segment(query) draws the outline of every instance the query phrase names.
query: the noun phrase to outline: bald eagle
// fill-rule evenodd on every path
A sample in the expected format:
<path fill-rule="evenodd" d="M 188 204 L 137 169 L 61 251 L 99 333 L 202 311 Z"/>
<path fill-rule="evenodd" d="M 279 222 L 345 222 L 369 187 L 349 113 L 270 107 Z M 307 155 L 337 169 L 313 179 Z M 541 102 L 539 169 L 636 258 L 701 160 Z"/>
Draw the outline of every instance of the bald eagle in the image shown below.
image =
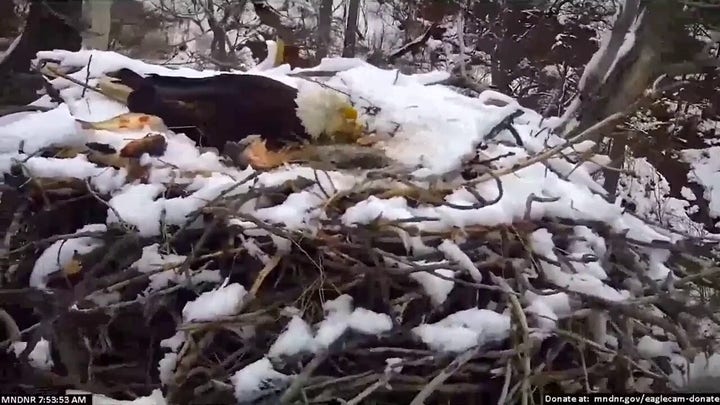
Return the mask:
<path fill-rule="evenodd" d="M 202 146 L 221 148 L 229 141 L 238 141 L 250 135 L 261 135 L 271 147 L 276 148 L 289 143 L 301 141 L 310 137 L 296 113 L 297 105 L 295 101 L 298 94 L 297 89 L 273 79 L 258 75 L 242 74 L 223 74 L 201 78 L 193 78 L 153 75 L 144 77 L 128 69 L 122 69 L 110 75 L 115 83 L 128 87 L 127 104 L 130 111 L 158 116 L 164 121 L 165 125 L 176 132 L 182 132 Z"/>
<path fill-rule="evenodd" d="M 115 98 L 124 99 L 131 112 L 149 114 L 161 118 L 166 126 L 176 132 L 184 133 L 199 145 L 223 150 L 228 142 L 244 141 L 249 135 L 259 135 L 262 140 L 253 142 L 248 150 L 255 166 L 273 167 L 299 156 L 296 150 L 291 154 L 277 153 L 311 141 L 330 141 L 351 142 L 360 138 L 362 129 L 357 120 L 358 116 L 347 95 L 309 82 L 300 86 L 300 90 L 268 77 L 249 74 L 223 74 L 201 78 L 192 78 L 155 75 L 144 76 L 125 68 L 108 75 L 112 83 L 105 83 L 105 91 L 113 91 Z"/>

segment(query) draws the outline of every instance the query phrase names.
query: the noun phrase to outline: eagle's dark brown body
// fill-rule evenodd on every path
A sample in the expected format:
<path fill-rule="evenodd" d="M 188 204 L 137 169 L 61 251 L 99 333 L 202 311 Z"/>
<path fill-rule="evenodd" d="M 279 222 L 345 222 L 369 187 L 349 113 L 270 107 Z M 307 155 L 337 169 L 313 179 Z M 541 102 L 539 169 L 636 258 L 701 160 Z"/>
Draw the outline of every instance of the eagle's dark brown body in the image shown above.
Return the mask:
<path fill-rule="evenodd" d="M 296 89 L 280 82 L 263 76 L 246 74 L 224 74 L 203 78 L 192 78 L 152 75 L 143 77 L 128 69 L 122 69 L 111 76 L 117 81 L 133 90 L 128 97 L 127 104 L 131 112 L 145 113 L 158 116 L 175 132 L 184 133 L 201 145 L 222 149 L 227 141 L 239 141 L 250 135 L 261 135 L 270 147 L 278 147 L 286 143 L 309 138 L 296 113 Z"/>

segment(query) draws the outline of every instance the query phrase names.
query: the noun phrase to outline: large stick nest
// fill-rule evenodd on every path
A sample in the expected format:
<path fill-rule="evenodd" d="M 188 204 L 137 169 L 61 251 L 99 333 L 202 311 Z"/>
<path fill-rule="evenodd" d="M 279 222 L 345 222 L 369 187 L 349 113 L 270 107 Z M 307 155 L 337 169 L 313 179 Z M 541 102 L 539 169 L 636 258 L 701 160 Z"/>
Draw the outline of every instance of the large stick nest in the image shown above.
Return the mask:
<path fill-rule="evenodd" d="M 497 225 L 428 227 L 439 219 L 418 216 L 391 220 L 384 216 L 350 225 L 342 217 L 352 208 L 370 199 L 404 198 L 410 208 L 439 207 L 461 211 L 489 208 L 505 197 L 506 180 L 525 167 L 555 159 L 589 158 L 588 154 L 566 155 L 565 146 L 589 138 L 590 132 L 557 147 L 549 147 L 507 167 L 495 166 L 497 160 L 465 162 L 463 169 L 475 205 L 457 206 L 446 199 L 455 189 L 376 170 L 366 181 L 348 188 L 335 187 L 327 171 L 312 170 L 313 176 L 296 176 L 270 185 L 257 181 L 261 174 L 255 171 L 187 215 L 181 225 L 163 225 L 160 235 L 148 235 L 122 218 L 109 202 L 112 193 L 98 192 L 87 179 L 35 177 L 19 159 L 6 174 L 0 209 L 4 232 L 0 300 L 4 373 L 0 379 L 3 393 L 75 389 L 127 400 L 145 396 L 158 389 L 169 404 L 232 404 L 248 399 L 260 403 L 513 403 L 549 392 L 654 390 L 678 390 L 687 376 L 681 360 L 693 362 L 715 348 L 715 331 L 720 323 L 715 312 L 718 268 L 712 260 L 712 244 L 664 229 L 667 240 L 639 240 L 603 221 L 531 214 L 535 206 L 556 202 L 559 198 L 532 194 L 523 201 L 525 215 Z M 350 327 L 329 345 L 310 352 L 270 358 L 274 370 L 292 378 L 267 379 L 252 397 L 236 397 L 238 381 L 231 376 L 263 361 L 294 315 L 313 326 L 328 318 L 327 302 L 348 294 L 354 307 L 388 315 L 392 325 L 376 334 Z M 484 309 L 509 318 L 509 327 L 489 339 L 490 325 L 467 318 L 447 330 L 476 333 L 478 343 L 449 350 L 446 342 L 424 340 L 419 325 L 445 325 L 459 311 Z M 286 226 L 240 209 L 251 200 L 264 207 L 278 207 L 303 192 L 319 194 L 315 230 Z M 240 285 L 248 292 L 231 312 L 204 322 L 186 318 L 185 305 L 222 282 L 225 286 Z M 39 261 L 46 260 L 51 252 L 59 270 L 48 274 L 45 289 L 28 287 Z M 598 266 L 609 276 L 599 285 L 584 283 L 583 272 Z M 163 198 L 186 197 L 192 193 L 183 183 L 166 187 Z M 481 183 L 495 184 L 497 198 L 484 198 L 470 186 Z M 48 146 L 32 156 L 67 158 L 66 152 Z M 36 348 L 49 344 L 50 360 L 34 355 Z M 491 132 L 513 131 L 511 116 Z M 450 283 L 445 293 L 434 294 L 431 286 L 441 282 Z M 652 275 L 658 265 L 668 269 L 663 280 Z M 601 292 L 607 289 L 627 293 L 615 298 Z M 408 249 L 420 241 L 427 249 Z M 651 347 L 670 347 L 665 353 Z"/>

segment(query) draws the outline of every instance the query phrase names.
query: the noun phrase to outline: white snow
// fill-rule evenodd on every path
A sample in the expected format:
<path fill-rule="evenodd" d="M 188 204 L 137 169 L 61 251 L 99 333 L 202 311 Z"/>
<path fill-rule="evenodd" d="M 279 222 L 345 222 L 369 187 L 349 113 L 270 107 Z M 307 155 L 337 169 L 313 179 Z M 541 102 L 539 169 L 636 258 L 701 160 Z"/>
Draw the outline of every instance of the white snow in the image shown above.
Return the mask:
<path fill-rule="evenodd" d="M 175 369 L 177 368 L 178 354 L 173 352 L 169 352 L 164 355 L 162 359 L 158 363 L 158 370 L 160 382 L 164 385 L 171 385 L 173 381 Z"/>
<path fill-rule="evenodd" d="M 673 277 L 672 272 L 664 263 L 669 259 L 670 253 L 664 250 L 658 249 L 648 249 L 649 260 L 648 265 L 649 267 L 647 276 L 657 282 L 663 282 L 669 277 Z"/>
<path fill-rule="evenodd" d="M 715 146 L 704 149 L 687 149 L 680 152 L 683 160 L 691 165 L 691 169 L 687 176 L 689 180 L 704 187 L 704 193 L 703 197 L 709 202 L 709 207 L 710 215 L 714 218 L 720 218 L 720 176 L 717 175 L 720 170 L 720 146 Z"/>
<path fill-rule="evenodd" d="M 247 291 L 241 284 L 235 283 L 226 286 L 222 286 L 215 290 L 204 292 L 194 300 L 186 304 L 182 311 L 184 322 L 190 322 L 211 321 L 220 318 L 236 314 L 240 309 Z"/>
<path fill-rule="evenodd" d="M 214 76 L 222 73 L 241 74 L 254 74 L 272 77 L 291 85 L 295 83 L 294 79 L 277 73 L 276 71 L 283 72 L 286 67 L 280 67 L 263 71 L 257 69 L 247 73 L 242 71 L 222 72 L 211 70 L 205 70 L 201 71 L 186 67 L 172 68 L 143 62 L 111 51 L 83 50 L 74 52 L 64 50 L 38 51 L 37 58 L 59 61 L 60 67 L 86 67 L 92 54 L 89 72 L 89 77 L 94 80 L 106 73 L 116 71 L 122 68 L 128 68 L 142 75 L 155 74 L 167 76 L 175 76 L 196 78 Z M 68 76 L 81 82 L 85 81 L 88 69 L 83 69 L 68 75 Z M 52 82 L 54 86 L 63 87 L 70 87 L 73 83 L 63 78 L 56 78 Z"/>
<path fill-rule="evenodd" d="M 75 121 L 72 119 L 67 104 L 62 104 L 56 108 L 49 111 L 29 114 L 22 119 L 13 122 L 0 128 L 0 152 L 4 153 L 21 151 L 31 154 L 44 147 L 55 145 L 81 146 L 82 138 L 76 129 Z"/>
<path fill-rule="evenodd" d="M 168 266 L 180 264 L 187 258 L 185 256 L 170 254 L 161 254 L 159 251 L 159 243 L 156 243 L 143 247 L 141 257 L 131 266 L 144 273 L 160 270 Z"/>
<path fill-rule="evenodd" d="M 283 332 L 277 338 L 268 351 L 269 358 L 278 358 L 282 356 L 293 356 L 305 352 L 313 353 L 316 349 L 316 345 L 313 336 L 311 327 L 299 316 L 293 316 Z"/>
<path fill-rule="evenodd" d="M 607 279 L 607 274 L 600 264 L 600 260 L 605 254 L 605 247 L 604 240 L 592 232 L 589 228 L 585 227 L 577 226 L 574 231 L 578 238 L 572 242 L 567 249 L 569 258 L 576 259 L 570 263 L 577 273 L 588 273 L 601 280 Z M 593 261 L 588 261 L 589 258 L 593 258 Z"/>
<path fill-rule="evenodd" d="M 386 364 L 385 373 L 398 373 L 402 371 L 403 367 L 402 365 L 403 359 L 399 358 L 387 358 L 386 360 Z"/>
<path fill-rule="evenodd" d="M 144 292 L 148 293 L 162 289 L 173 283 L 178 284 L 189 282 L 192 286 L 204 282 L 212 282 L 219 283 L 222 279 L 219 271 L 203 269 L 197 270 L 188 270 L 188 274 L 184 274 L 178 271 L 179 267 L 186 260 L 186 256 L 171 254 L 164 254 L 159 252 L 159 243 L 154 243 L 143 248 L 142 257 L 130 266 L 143 273 L 154 273 L 149 276 L 150 283 Z"/>
<path fill-rule="evenodd" d="M 565 293 L 546 294 L 548 295 L 536 294 L 529 290 L 525 292 L 524 298 L 529 304 L 524 311 L 530 314 L 534 314 L 541 330 L 546 331 L 551 331 L 555 329 L 558 320 L 571 314 L 571 309 L 568 295 Z"/>
<path fill-rule="evenodd" d="M 690 234 L 697 234 L 702 225 L 698 224 L 691 220 L 688 214 L 689 203 L 685 201 L 670 196 L 670 184 L 646 158 L 628 159 L 624 168 L 629 172 L 621 174 L 618 189 L 618 196 L 624 200 L 634 204 L 634 213 L 639 216 L 664 225 L 672 229 Z"/>
<path fill-rule="evenodd" d="M 392 321 L 389 315 L 377 313 L 363 308 L 357 308 L 349 315 L 348 324 L 351 329 L 364 334 L 373 335 L 378 335 L 392 329 Z"/>
<path fill-rule="evenodd" d="M 479 270 L 468 256 L 462 251 L 458 245 L 451 241 L 446 239 L 441 244 L 438 248 L 445 255 L 448 260 L 455 261 L 465 269 L 471 275 L 475 282 L 482 283 L 482 275 Z"/>
<path fill-rule="evenodd" d="M 166 339 L 163 339 L 160 343 L 161 348 L 169 349 L 170 351 L 164 354 L 163 358 L 158 363 L 158 369 L 160 381 L 164 385 L 172 384 L 174 378 L 174 374 L 179 358 L 178 352 L 182 346 L 187 340 L 187 335 L 185 331 L 177 331 L 176 334 Z"/>
<path fill-rule="evenodd" d="M 81 255 L 86 254 L 103 245 L 102 240 L 96 237 L 84 236 L 82 237 L 72 238 L 56 241 L 46 249 L 42 253 L 35 263 L 31 274 L 29 283 L 31 287 L 45 289 L 48 276 L 60 270 L 69 263 L 76 255 Z M 103 224 L 90 224 L 79 229 L 74 233 L 95 232 L 105 232 L 107 227 Z"/>
<path fill-rule="evenodd" d="M 477 345 L 481 346 L 494 341 L 500 341 L 509 336 L 511 321 L 509 316 L 485 309 L 472 308 L 454 313 L 434 324 L 422 324 L 412 330 L 432 350 L 451 352 L 460 352 Z"/>
<path fill-rule="evenodd" d="M 160 342 L 160 346 L 169 349 L 174 352 L 177 352 L 179 348 L 186 340 L 186 333 L 183 331 L 177 331 L 176 334 L 169 338 L 165 339 Z"/>
<path fill-rule="evenodd" d="M 43 370 L 50 370 L 54 364 L 51 355 L 51 351 L 50 342 L 44 338 L 41 337 L 37 342 L 30 352 L 27 358 L 31 366 Z M 11 344 L 8 350 L 12 350 L 16 357 L 18 357 L 23 353 L 26 348 L 28 343 L 23 341 L 16 341 Z"/>
<path fill-rule="evenodd" d="M 592 295 L 612 301 L 621 301 L 626 300 L 629 296 L 629 292 L 623 290 L 619 291 L 605 283 L 590 272 L 573 274 L 566 272 L 558 266 L 540 259 L 541 266 L 547 280 L 560 287 L 586 294 Z M 555 246 L 550 233 L 547 229 L 543 228 L 534 232 L 531 236 L 531 246 L 534 252 L 550 260 L 556 261 L 557 257 L 553 250 Z"/>
<path fill-rule="evenodd" d="M 24 162 L 24 167 L 26 174 L 34 178 L 71 178 L 84 180 L 89 179 L 90 184 L 100 193 L 105 194 L 121 186 L 126 180 L 126 173 L 125 169 L 118 170 L 113 168 L 105 167 L 100 167 L 95 164 L 88 161 L 86 157 L 81 154 L 75 157 L 67 159 L 31 157 Z"/>
<path fill-rule="evenodd" d="M 665 341 L 663 342 L 647 335 L 642 337 L 638 340 L 637 347 L 639 354 L 644 357 L 649 358 L 664 356 L 668 356 L 673 354 L 677 354 L 681 352 L 679 345 L 673 341 Z"/>
<path fill-rule="evenodd" d="M 14 122 L 25 118 L 30 115 L 38 113 L 34 111 L 24 111 L 20 112 L 9 114 L 4 115 L 0 117 L 0 127 L 8 125 Z M 54 106 L 49 107 L 54 109 Z"/>
<path fill-rule="evenodd" d="M 327 82 L 327 86 L 349 93 L 357 108 L 376 107 L 380 109 L 378 115 L 361 114 L 360 119 L 373 133 L 393 135 L 390 139 L 377 145 L 391 158 L 409 167 L 419 167 L 413 174 L 421 177 L 446 173 L 459 167 L 462 159 L 472 155 L 477 145 L 489 131 L 505 117 L 521 107 L 514 100 L 502 108 L 485 104 L 485 97 L 473 99 L 458 94 L 444 86 L 425 86 L 415 78 L 372 67 L 359 67 L 341 72 Z"/>
<path fill-rule="evenodd" d="M 255 400 L 265 395 L 268 391 L 279 390 L 291 379 L 291 377 L 276 371 L 268 358 L 262 358 L 238 371 L 230 378 L 231 382 L 234 387 L 235 396 L 240 403 L 251 403 Z"/>
<path fill-rule="evenodd" d="M 325 319 L 318 324 L 315 339 L 316 344 L 322 347 L 328 347 L 340 337 L 348 328 L 348 321 L 352 308 L 352 298 L 348 295 L 342 295 L 334 300 L 326 302 L 323 306 L 326 313 Z"/>
<path fill-rule="evenodd" d="M 441 278 L 428 272 L 415 272 L 409 276 L 421 285 L 426 295 L 430 297 L 432 301 L 435 305 L 440 305 L 445 302 L 445 301 L 455 285 L 454 281 Z M 453 278 L 455 274 L 454 270 L 444 269 L 439 269 L 432 272 L 446 277 Z M 423 265 L 428 263 L 418 262 L 417 265 Z"/>
<path fill-rule="evenodd" d="M 681 189 L 681 194 L 686 200 L 691 201 L 695 201 L 697 198 L 694 193 L 690 188 L 683 186 Z"/>
<path fill-rule="evenodd" d="M 436 351 L 451 352 L 461 352 L 478 345 L 479 335 L 478 333 L 468 328 L 460 326 L 443 326 L 436 324 L 422 324 L 412 330 L 427 346 Z"/>
<path fill-rule="evenodd" d="M 353 310 L 352 298 L 350 295 L 344 294 L 333 300 L 327 301 L 323 306 L 326 314 L 325 319 L 317 325 L 317 331 L 315 337 L 315 343 L 322 348 L 327 348 L 337 340 L 348 328 L 356 332 L 371 335 L 378 335 L 388 331 L 392 328 L 392 321 L 389 315 L 385 314 L 381 314 L 359 307 Z"/>

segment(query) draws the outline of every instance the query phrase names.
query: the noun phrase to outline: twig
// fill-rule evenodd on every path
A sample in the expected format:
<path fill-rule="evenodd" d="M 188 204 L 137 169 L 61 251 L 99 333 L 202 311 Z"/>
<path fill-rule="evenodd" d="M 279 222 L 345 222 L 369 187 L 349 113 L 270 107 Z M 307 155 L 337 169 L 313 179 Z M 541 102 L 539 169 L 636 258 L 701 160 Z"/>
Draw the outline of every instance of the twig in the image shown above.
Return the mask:
<path fill-rule="evenodd" d="M 464 36 L 465 32 L 464 15 L 464 10 L 458 11 L 456 27 L 458 36 L 459 54 L 460 72 L 461 76 L 467 78 L 467 71 L 465 59 L 466 54 L 466 50 Z"/>
<path fill-rule="evenodd" d="M 413 52 L 420 49 L 430 39 L 432 31 L 437 25 L 437 23 L 432 23 L 421 35 L 407 43 L 403 45 L 397 49 L 390 52 L 388 56 L 388 60 L 392 61 L 410 52 Z"/>
<path fill-rule="evenodd" d="M 102 198 L 94 191 L 90 182 L 89 178 L 85 178 L 85 183 L 88 191 L 93 197 L 96 200 L 110 209 L 116 217 L 117 220 L 124 229 L 130 229 L 131 225 L 127 222 L 124 221 L 118 210 L 114 207 L 107 201 Z"/>
<path fill-rule="evenodd" d="M 364 399 L 370 395 L 378 389 L 384 385 L 387 384 L 390 379 L 392 374 L 390 372 L 386 372 L 374 383 L 370 385 L 353 398 L 347 401 L 344 405 L 360 405 Z"/>
<path fill-rule="evenodd" d="M 425 386 L 413 399 L 410 405 L 424 405 L 426 401 L 433 392 L 449 378 L 460 369 L 463 365 L 469 361 L 477 354 L 480 349 L 480 345 L 476 345 L 459 355 Z"/>
<path fill-rule="evenodd" d="M 503 385 L 500 396 L 498 400 L 497 405 L 505 405 L 512 376 L 512 364 L 509 359 L 506 364 L 505 371 L 505 376 Z"/>
<path fill-rule="evenodd" d="M 573 137 L 567 139 L 561 144 L 525 159 L 510 167 L 505 168 L 492 172 L 497 177 L 513 173 L 537 163 L 545 161 L 560 153 L 567 148 L 571 146 L 579 143 L 607 130 L 636 110 L 645 103 L 658 97 L 665 92 L 677 88 L 683 84 L 679 82 L 662 89 L 649 92 L 634 103 L 625 111 L 616 113 L 609 116 Z M 470 181 L 465 184 L 468 186 L 475 185 L 489 180 L 493 177 L 489 174 L 485 174 L 479 178 Z"/>
<path fill-rule="evenodd" d="M 27 328 L 18 331 L 18 336 L 26 335 L 28 333 L 32 332 L 37 329 L 42 325 L 40 322 L 34 324 Z M 0 341 L 0 348 L 2 348 L 7 345 L 17 340 L 16 337 L 11 335 L 10 337 L 2 341 Z"/>
<path fill-rule="evenodd" d="M 78 232 L 71 234 L 63 234 L 51 236 L 40 240 L 31 241 L 24 245 L 20 247 L 10 251 L 6 254 L 15 254 L 20 253 L 31 248 L 48 244 L 51 244 L 57 241 L 63 240 L 74 239 L 84 237 L 93 237 L 97 238 L 105 236 L 107 232 L 91 231 L 85 231 L 83 232 Z"/>
<path fill-rule="evenodd" d="M 26 105 L 24 106 L 12 106 L 0 108 L 0 117 L 17 113 L 24 112 L 45 112 L 53 109 L 50 107 L 31 105 Z"/>
<path fill-rule="evenodd" d="M 88 61 L 86 68 L 86 74 L 85 81 L 81 95 L 81 98 L 85 98 L 86 90 L 88 89 L 89 85 L 90 73 L 90 69 L 93 56 L 93 54 L 91 54 Z"/>
<path fill-rule="evenodd" d="M 280 403 L 285 404 L 290 404 L 298 394 L 313 373 L 328 357 L 328 352 L 325 350 L 316 354 L 314 358 L 308 363 L 302 371 L 293 381 L 280 398 Z"/>
<path fill-rule="evenodd" d="M 0 308 L 0 321 L 5 327 L 6 336 L 8 336 L 8 340 L 13 341 L 18 341 L 21 337 L 21 332 L 17 324 L 10 314 L 5 311 L 4 309 Z"/>
<path fill-rule="evenodd" d="M 62 78 L 82 87 L 88 89 L 111 99 L 119 102 L 124 104 L 127 101 L 111 94 L 107 94 L 100 89 L 88 85 L 57 70 L 50 66 L 46 66 L 47 71 L 51 73 L 50 77 L 51 76 Z M 40 71 L 42 69 L 37 69 Z"/>
<path fill-rule="evenodd" d="M 266 277 L 276 268 L 283 256 L 282 254 L 275 254 L 268 262 L 259 273 L 254 282 L 249 292 L 250 292 L 251 296 L 255 297 L 263 282 Z"/>
<path fill-rule="evenodd" d="M 537 196 L 532 192 L 528 197 L 525 205 L 526 207 L 524 215 L 524 218 L 526 221 L 531 219 L 531 211 L 533 202 L 548 203 L 559 201 L 561 197 L 541 197 Z"/>
<path fill-rule="evenodd" d="M 507 291 L 512 309 L 519 324 L 522 340 L 522 350 L 518 350 L 518 355 L 520 358 L 523 371 L 523 378 L 521 384 L 522 405 L 527 405 L 530 397 L 530 378 L 532 377 L 531 362 L 531 349 L 530 332 L 526 316 L 521 304 L 516 295 L 512 294 L 513 290 L 503 278 L 496 276 L 491 273 L 491 279 Z"/>

